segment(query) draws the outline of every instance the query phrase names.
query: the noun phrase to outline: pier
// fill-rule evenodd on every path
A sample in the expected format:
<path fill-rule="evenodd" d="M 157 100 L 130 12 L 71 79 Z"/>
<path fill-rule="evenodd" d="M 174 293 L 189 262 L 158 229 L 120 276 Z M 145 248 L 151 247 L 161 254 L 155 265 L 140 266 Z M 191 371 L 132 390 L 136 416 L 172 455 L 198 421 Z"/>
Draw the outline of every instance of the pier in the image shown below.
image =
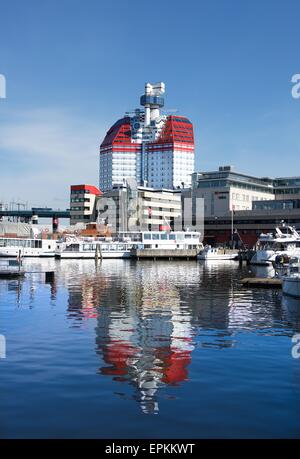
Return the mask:
<path fill-rule="evenodd" d="M 249 278 L 245 278 L 241 280 L 241 284 L 246 287 L 251 286 L 256 287 L 281 288 L 282 286 L 282 279 L 276 278 L 258 278 L 253 277 Z"/>

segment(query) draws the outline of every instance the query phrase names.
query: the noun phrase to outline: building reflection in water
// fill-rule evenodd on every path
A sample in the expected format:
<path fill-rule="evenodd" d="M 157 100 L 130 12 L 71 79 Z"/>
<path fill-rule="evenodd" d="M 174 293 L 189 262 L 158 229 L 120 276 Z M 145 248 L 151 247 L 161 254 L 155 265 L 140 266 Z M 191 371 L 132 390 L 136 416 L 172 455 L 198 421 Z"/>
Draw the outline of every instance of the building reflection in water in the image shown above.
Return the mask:
<path fill-rule="evenodd" d="M 100 374 L 112 376 L 115 381 L 127 382 L 135 387 L 134 397 L 139 403 L 143 412 L 155 414 L 159 410 L 157 397 L 158 389 L 166 384 L 175 385 L 188 379 L 188 367 L 191 361 L 191 354 L 195 346 L 193 339 L 193 329 L 191 323 L 191 315 L 189 309 L 182 305 L 181 290 L 177 283 L 181 281 L 180 274 L 181 269 L 177 269 L 177 276 L 175 271 L 171 270 L 171 276 L 167 266 L 163 269 L 159 269 L 157 265 L 151 263 L 143 269 L 137 268 L 135 282 L 129 282 L 129 278 L 123 277 L 121 283 L 106 303 L 102 303 L 97 320 L 96 335 L 97 352 L 102 357 L 104 364 L 99 370 Z M 199 272 L 196 265 L 197 276 Z"/>
<path fill-rule="evenodd" d="M 79 326 L 86 319 L 96 319 L 96 351 L 102 362 L 98 374 L 111 377 L 116 382 L 129 384 L 134 387 L 134 399 L 138 401 L 143 412 L 154 414 L 158 412 L 159 390 L 167 385 L 178 385 L 188 381 L 193 352 L 196 346 L 201 351 L 211 347 L 220 349 L 236 346 L 235 333 L 245 330 L 260 330 L 265 333 L 284 318 L 285 313 L 281 306 L 281 292 L 269 290 L 246 290 L 238 287 L 239 271 L 238 267 L 229 264 L 207 265 L 195 262 L 178 263 L 174 262 L 139 262 L 116 260 L 106 260 L 96 269 L 92 264 L 85 272 L 75 271 L 66 278 L 69 293 L 68 306 L 68 317 L 74 326 Z M 290 333 L 285 329 L 282 333 Z"/>

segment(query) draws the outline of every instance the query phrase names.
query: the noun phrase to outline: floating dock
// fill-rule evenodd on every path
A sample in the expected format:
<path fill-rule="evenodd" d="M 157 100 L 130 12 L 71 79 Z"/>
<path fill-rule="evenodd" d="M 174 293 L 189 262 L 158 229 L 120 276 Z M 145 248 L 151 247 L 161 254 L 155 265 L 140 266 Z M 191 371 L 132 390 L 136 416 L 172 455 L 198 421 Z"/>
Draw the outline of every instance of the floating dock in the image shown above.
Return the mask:
<path fill-rule="evenodd" d="M 253 277 L 249 278 L 245 278 L 241 280 L 241 284 L 244 286 L 262 287 L 275 288 L 281 288 L 282 286 L 282 279 L 276 278 L 258 278 Z"/>

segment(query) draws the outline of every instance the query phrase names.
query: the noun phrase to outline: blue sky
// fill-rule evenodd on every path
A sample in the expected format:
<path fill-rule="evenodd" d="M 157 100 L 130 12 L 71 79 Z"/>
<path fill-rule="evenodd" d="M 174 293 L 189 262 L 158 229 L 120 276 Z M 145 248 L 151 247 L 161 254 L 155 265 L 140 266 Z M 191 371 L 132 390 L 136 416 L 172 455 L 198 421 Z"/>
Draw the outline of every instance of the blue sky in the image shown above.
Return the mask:
<path fill-rule="evenodd" d="M 49 205 L 62 208 L 68 205 L 70 183 L 98 183 L 98 146 L 109 126 L 126 111 L 138 106 L 145 82 L 165 81 L 166 87 L 166 108 L 178 109 L 178 113 L 189 117 L 194 125 L 196 141 L 196 170 L 215 170 L 219 165 L 232 164 L 238 171 L 265 176 L 300 175 L 300 100 L 291 98 L 291 76 L 300 72 L 299 34 L 300 4 L 298 0 L 254 0 L 250 2 L 238 0 L 151 0 L 80 1 L 76 0 L 2 0 L 0 7 L 0 74 L 5 74 L 7 85 L 7 99 L 0 99 L 0 200 L 20 199 L 34 205 Z"/>

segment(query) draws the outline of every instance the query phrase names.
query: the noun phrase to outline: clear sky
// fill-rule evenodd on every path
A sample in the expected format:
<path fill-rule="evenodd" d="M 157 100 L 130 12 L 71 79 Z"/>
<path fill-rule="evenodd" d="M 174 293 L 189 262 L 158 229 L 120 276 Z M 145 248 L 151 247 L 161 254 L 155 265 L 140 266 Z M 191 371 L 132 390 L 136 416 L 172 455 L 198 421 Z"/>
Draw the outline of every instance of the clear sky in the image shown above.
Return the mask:
<path fill-rule="evenodd" d="M 127 110 L 137 107 L 146 82 L 164 81 L 166 85 L 166 108 L 178 110 L 178 114 L 188 116 L 194 124 L 196 143 L 196 170 L 214 170 L 220 165 L 234 165 L 237 171 L 264 176 L 300 175 L 300 100 L 291 97 L 291 76 L 300 72 L 300 0 L 112 0 L 0 0 L 0 73 L 6 77 L 7 97 L 0 100 L 0 200 L 27 200 L 30 205 L 68 207 L 70 183 L 98 183 L 98 148 L 105 132 Z"/>

